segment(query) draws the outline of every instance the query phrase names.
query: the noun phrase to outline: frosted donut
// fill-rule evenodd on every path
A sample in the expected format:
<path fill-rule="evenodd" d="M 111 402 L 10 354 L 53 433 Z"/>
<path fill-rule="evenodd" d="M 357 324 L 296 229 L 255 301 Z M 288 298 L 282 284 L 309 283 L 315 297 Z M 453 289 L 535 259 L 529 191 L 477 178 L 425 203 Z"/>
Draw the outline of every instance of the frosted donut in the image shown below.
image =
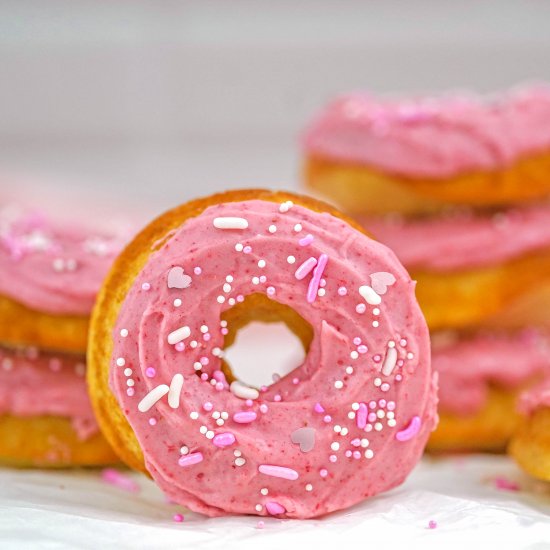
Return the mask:
<path fill-rule="evenodd" d="M 93 466 L 117 463 L 117 458 L 101 434 L 90 403 L 85 382 L 85 358 L 81 356 L 41 352 L 37 348 L 13 349 L 0 346 L 0 463 L 20 467 L 41 467 L 56 468 L 81 465 Z"/>
<path fill-rule="evenodd" d="M 356 93 L 337 99 L 319 114 L 306 130 L 303 141 L 305 161 L 305 181 L 309 188 L 330 199 L 348 212 L 356 214 L 398 211 L 404 213 L 432 212 L 451 205 L 502 206 L 539 199 L 550 194 L 550 184 L 547 175 L 550 169 L 550 87 L 541 85 L 511 91 L 497 97 L 485 98 L 472 95 L 451 95 L 438 97 L 378 98 L 371 95 Z"/>
<path fill-rule="evenodd" d="M 471 329 L 479 326 L 517 329 L 527 326 L 550 326 L 550 317 L 547 313 L 550 293 L 550 204 L 544 203 L 492 212 L 478 212 L 464 211 L 410 219 L 392 219 L 388 217 L 362 217 L 361 222 L 378 239 L 392 249 L 417 282 L 417 297 L 431 330 L 448 329 Z"/>
<path fill-rule="evenodd" d="M 535 477 L 550 482 L 550 376 L 536 386 L 523 393 L 520 398 L 518 409 L 522 414 L 522 420 L 509 444 L 509 453 L 523 470 Z"/>
<path fill-rule="evenodd" d="M 436 421 L 436 384 L 431 372 L 428 331 L 414 296 L 414 283 L 389 249 L 372 240 L 328 206 L 300 196 L 258 190 L 229 192 L 194 201 L 164 214 L 142 231 L 118 258 L 101 291 L 92 319 L 88 377 L 92 399 L 103 431 L 124 462 L 148 473 L 172 500 L 210 516 L 234 513 L 310 518 L 343 508 L 401 483 L 419 459 Z M 253 388 L 233 379 L 223 362 L 224 338 L 232 339 L 232 314 L 239 306 L 245 321 L 278 308 L 284 321 L 288 310 L 313 332 L 305 363 L 269 387 Z"/>
<path fill-rule="evenodd" d="M 516 411 L 516 403 L 519 393 L 536 383 L 550 371 L 550 342 L 543 332 L 533 329 L 504 333 L 480 332 L 468 336 L 451 333 L 432 333 L 432 367 L 437 372 L 439 381 L 438 403 L 439 423 L 429 440 L 428 449 L 435 451 L 503 451 L 518 424 L 520 416 Z"/>

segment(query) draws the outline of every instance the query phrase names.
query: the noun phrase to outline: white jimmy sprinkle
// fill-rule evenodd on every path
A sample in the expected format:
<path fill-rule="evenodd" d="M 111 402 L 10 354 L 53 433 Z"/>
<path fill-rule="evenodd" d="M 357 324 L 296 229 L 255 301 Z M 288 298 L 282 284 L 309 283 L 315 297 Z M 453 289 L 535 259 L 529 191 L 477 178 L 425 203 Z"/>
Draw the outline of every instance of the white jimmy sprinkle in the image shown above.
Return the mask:
<path fill-rule="evenodd" d="M 175 409 L 179 407 L 181 393 L 184 381 L 183 375 L 178 373 L 179 374 L 175 374 L 170 385 L 168 395 L 168 403 L 171 408 Z"/>
<path fill-rule="evenodd" d="M 238 381 L 233 381 L 230 386 L 230 391 L 237 397 L 244 399 L 257 399 L 259 396 L 259 392 L 254 388 L 245 385 Z"/>
<path fill-rule="evenodd" d="M 182 341 L 190 336 L 191 332 L 189 326 L 183 326 L 170 333 L 167 338 L 168 343 L 172 345 L 176 344 Z"/>
<path fill-rule="evenodd" d="M 141 412 L 147 412 L 153 406 L 165 395 L 171 390 L 166 384 L 161 384 L 152 389 L 138 404 L 138 410 Z"/>
<path fill-rule="evenodd" d="M 379 305 L 382 301 L 380 296 L 373 290 L 373 288 L 367 285 L 364 285 L 359 288 L 359 293 L 369 305 Z"/>
<path fill-rule="evenodd" d="M 248 222 L 245 218 L 235 217 L 218 217 L 213 220 L 213 224 L 215 228 L 222 229 L 244 229 L 248 228 Z"/>
<path fill-rule="evenodd" d="M 389 376 L 392 373 L 397 361 L 397 351 L 395 347 L 389 347 L 382 367 L 381 371 L 385 376 Z"/>

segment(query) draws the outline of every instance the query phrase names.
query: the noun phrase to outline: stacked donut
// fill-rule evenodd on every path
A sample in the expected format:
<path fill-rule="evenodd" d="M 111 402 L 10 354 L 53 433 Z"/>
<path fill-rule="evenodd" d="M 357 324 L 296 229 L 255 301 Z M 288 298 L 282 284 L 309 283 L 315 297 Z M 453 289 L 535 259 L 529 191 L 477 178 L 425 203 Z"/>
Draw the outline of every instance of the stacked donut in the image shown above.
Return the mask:
<path fill-rule="evenodd" d="M 0 206 L 0 463 L 11 465 L 61 467 L 77 465 L 97 465 L 115 462 L 115 456 L 100 433 L 88 398 L 85 379 L 85 358 L 89 317 L 97 291 L 115 256 L 123 244 L 122 233 L 100 231 L 86 228 L 81 224 L 60 223 L 42 213 L 5 200 Z"/>
<path fill-rule="evenodd" d="M 432 332 L 432 364 L 439 373 L 440 395 L 440 425 L 429 441 L 433 450 L 503 450 L 519 421 L 515 408 L 518 392 L 542 379 L 550 363 L 549 342 L 544 331 L 550 324 L 550 148 L 550 88 L 541 85 L 517 90 L 492 98 L 457 95 L 436 98 L 382 99 L 363 94 L 349 95 L 330 104 L 306 130 L 303 143 L 306 157 L 305 180 L 309 188 L 333 200 L 358 218 L 376 237 L 393 249 L 417 282 L 417 296 Z"/>

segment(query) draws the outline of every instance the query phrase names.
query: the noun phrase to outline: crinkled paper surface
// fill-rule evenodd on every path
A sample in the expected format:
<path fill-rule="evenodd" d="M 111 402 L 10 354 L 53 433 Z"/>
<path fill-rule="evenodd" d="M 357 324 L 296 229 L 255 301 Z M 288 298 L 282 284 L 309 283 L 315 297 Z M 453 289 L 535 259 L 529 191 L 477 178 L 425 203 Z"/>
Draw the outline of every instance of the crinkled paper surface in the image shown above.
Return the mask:
<path fill-rule="evenodd" d="M 260 530 L 257 517 L 228 517 L 209 519 L 168 503 L 151 481 L 138 474 L 128 474 L 139 483 L 139 492 L 129 492 L 101 480 L 101 471 L 65 471 L 0 470 L 0 549 L 49 548 L 102 548 L 194 548 L 253 549 L 332 548 L 369 550 L 376 548 L 493 549 L 550 548 L 550 486 L 529 479 L 505 456 L 466 456 L 445 458 L 425 458 L 403 486 L 365 502 L 349 510 L 331 515 L 322 519 L 305 521 L 264 518 L 265 526 Z M 185 516 L 184 523 L 175 523 L 172 518 L 178 512 Z M 507 490 L 498 487 L 516 484 L 519 490 Z M 437 522 L 437 527 L 428 529 L 429 521 Z"/>

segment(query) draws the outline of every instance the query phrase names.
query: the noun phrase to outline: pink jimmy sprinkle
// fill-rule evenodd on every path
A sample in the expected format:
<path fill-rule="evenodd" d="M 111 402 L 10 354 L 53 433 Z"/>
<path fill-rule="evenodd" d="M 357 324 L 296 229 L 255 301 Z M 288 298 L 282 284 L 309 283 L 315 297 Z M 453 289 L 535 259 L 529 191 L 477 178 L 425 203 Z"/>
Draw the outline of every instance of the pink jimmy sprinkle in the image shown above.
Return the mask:
<path fill-rule="evenodd" d="M 306 260 L 296 269 L 295 273 L 295 277 L 297 280 L 301 280 L 305 278 L 313 269 L 317 264 L 317 260 L 315 257 L 311 257 Z"/>
<path fill-rule="evenodd" d="M 233 415 L 233 420 L 238 423 L 243 424 L 250 423 L 256 420 L 257 416 L 255 412 L 253 411 L 240 411 L 242 412 L 238 412 Z"/>
<path fill-rule="evenodd" d="M 203 461 L 203 456 L 201 452 L 197 452 L 182 456 L 178 459 L 178 464 L 183 467 L 194 465 L 199 463 Z"/>
<path fill-rule="evenodd" d="M 271 515 L 278 515 L 282 514 L 286 512 L 286 509 L 280 503 L 272 501 L 265 503 L 266 511 Z"/>
<path fill-rule="evenodd" d="M 360 403 L 356 415 L 356 423 L 358 428 L 360 429 L 364 429 L 367 423 L 368 411 L 367 405 L 364 403 Z"/>
<path fill-rule="evenodd" d="M 221 448 L 231 445 L 236 441 L 234 434 L 230 432 L 221 433 L 216 435 L 212 440 L 214 445 Z"/>
<path fill-rule="evenodd" d="M 261 464 L 258 469 L 260 473 L 270 476 L 284 479 L 289 480 L 296 480 L 299 476 L 298 472 L 290 468 L 280 466 Z"/>
<path fill-rule="evenodd" d="M 299 240 L 299 245 L 302 246 L 306 246 L 312 243 L 314 239 L 313 235 L 309 234 L 308 235 Z"/>
<path fill-rule="evenodd" d="M 313 272 L 313 275 L 309 284 L 306 298 L 308 303 L 313 303 L 316 299 L 320 281 L 326 266 L 328 262 L 328 256 L 325 254 L 320 254 L 317 264 Z"/>
<path fill-rule="evenodd" d="M 326 411 L 320 403 L 316 403 L 314 407 L 315 412 L 319 413 L 323 413 Z"/>
<path fill-rule="evenodd" d="M 101 473 L 101 479 L 106 483 L 110 484 L 119 488 L 126 491 L 135 493 L 140 491 L 139 485 L 132 479 L 128 476 L 115 469 L 111 468 L 104 468 Z"/>
<path fill-rule="evenodd" d="M 419 416 L 414 416 L 411 420 L 408 426 L 402 430 L 396 433 L 395 438 L 399 441 L 403 442 L 407 441 L 411 439 L 418 434 L 421 426 L 421 420 Z"/>
<path fill-rule="evenodd" d="M 495 485 L 497 489 L 501 490 L 514 491 L 519 491 L 520 487 L 518 483 L 512 480 L 508 479 L 504 477 L 498 477 L 494 479 Z"/>

